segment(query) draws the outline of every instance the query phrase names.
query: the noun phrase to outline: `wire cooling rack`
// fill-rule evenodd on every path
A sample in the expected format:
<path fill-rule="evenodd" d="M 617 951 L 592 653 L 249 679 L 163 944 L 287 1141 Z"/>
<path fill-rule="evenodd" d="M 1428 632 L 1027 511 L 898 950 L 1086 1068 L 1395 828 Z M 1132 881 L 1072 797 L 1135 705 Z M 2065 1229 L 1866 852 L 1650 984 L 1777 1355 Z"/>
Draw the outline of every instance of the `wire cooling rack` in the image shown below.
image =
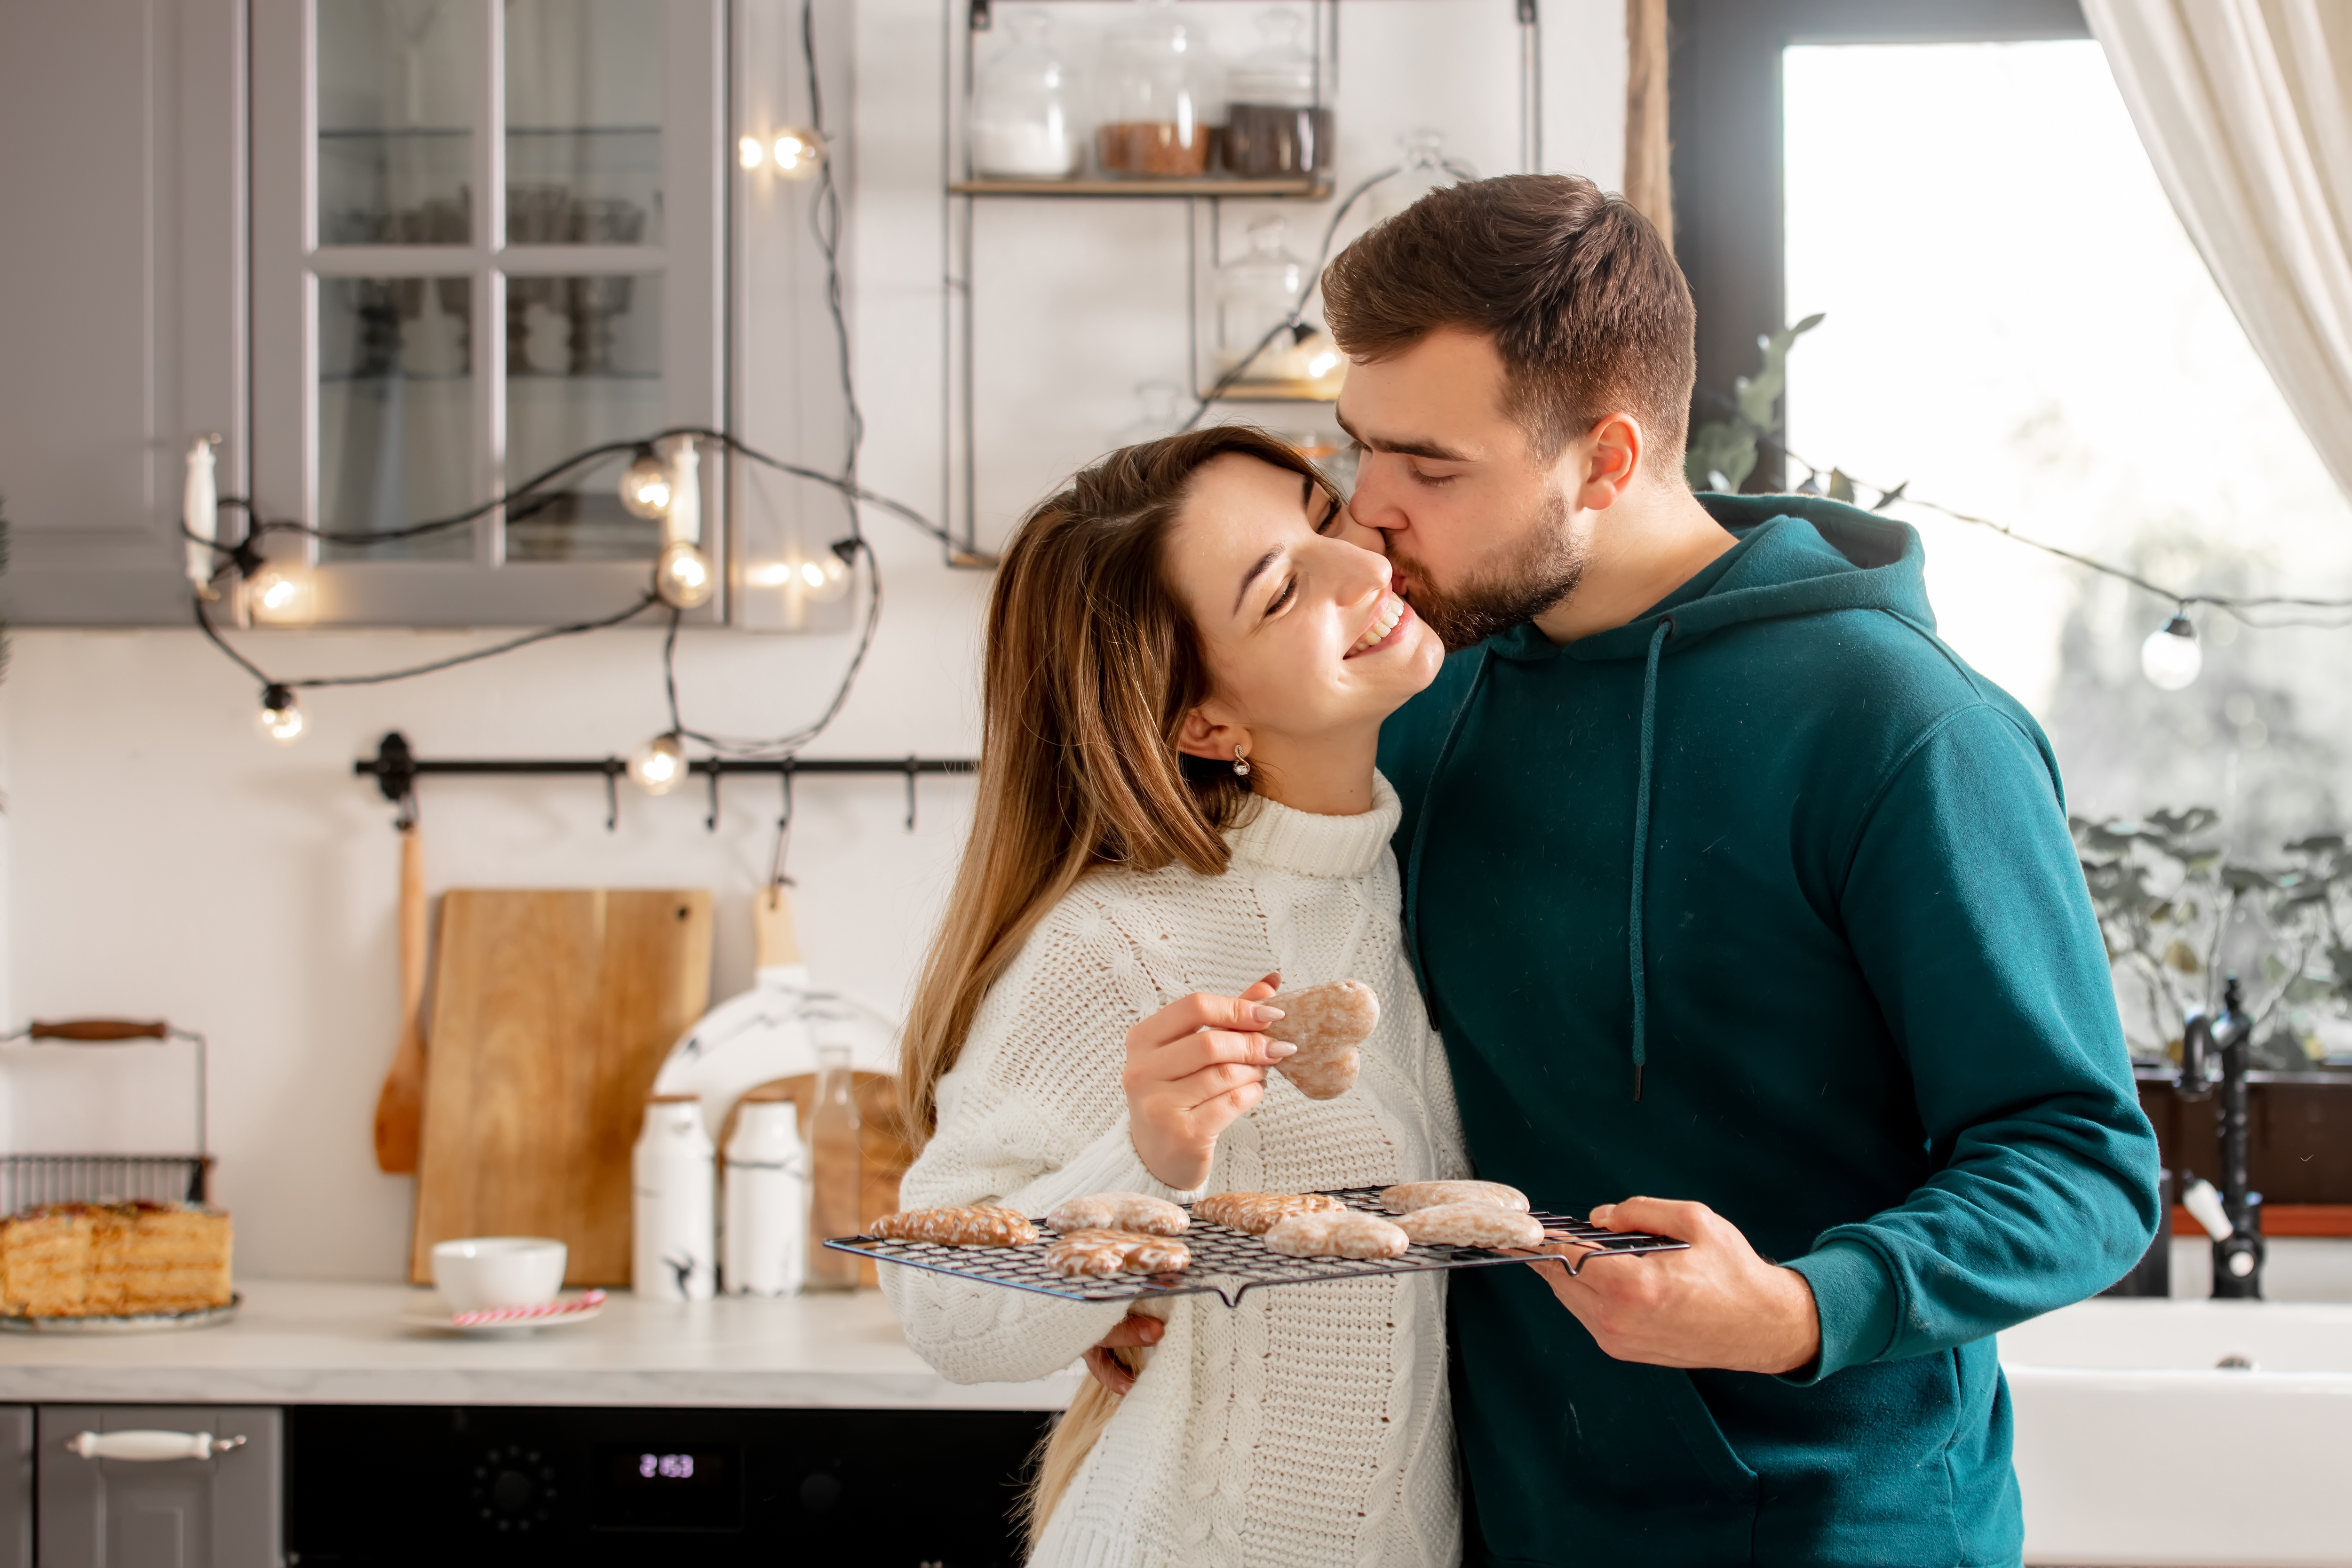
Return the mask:
<path fill-rule="evenodd" d="M 1191 1252 L 1191 1267 L 1178 1273 L 1069 1279 L 1050 1273 L 1045 1261 L 1051 1237 L 1039 1219 L 1040 1240 L 1020 1248 L 964 1247 L 861 1236 L 826 1240 L 825 1247 L 894 1263 L 1072 1300 L 1109 1302 L 1204 1293 L 1216 1295 L 1232 1308 L 1253 1288 L 1523 1263 L 1544 1254 L 1559 1257 L 1573 1275 L 1595 1257 L 1686 1249 L 1685 1241 L 1643 1233 L 1611 1231 L 1575 1218 L 1538 1210 L 1534 1216 L 1544 1225 L 1548 1241 L 1540 1250 L 1500 1250 L 1466 1247 L 1413 1245 L 1400 1257 L 1383 1259 L 1290 1258 L 1269 1250 L 1258 1237 L 1195 1217 L 1181 1238 Z M 1381 1215 L 1381 1186 L 1330 1191 L 1329 1194 L 1353 1209 Z"/>

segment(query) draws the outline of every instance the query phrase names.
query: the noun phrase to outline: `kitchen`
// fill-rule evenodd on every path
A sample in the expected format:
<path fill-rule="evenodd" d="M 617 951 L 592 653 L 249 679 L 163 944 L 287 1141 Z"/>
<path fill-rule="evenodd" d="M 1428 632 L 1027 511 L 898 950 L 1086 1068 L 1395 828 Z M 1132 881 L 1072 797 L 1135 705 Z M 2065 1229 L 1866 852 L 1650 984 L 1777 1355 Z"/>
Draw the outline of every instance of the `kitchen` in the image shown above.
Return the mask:
<path fill-rule="evenodd" d="M 339 273 L 310 185 L 325 0 L 113 0 L 14 11 L 0 51 L 10 210 L 43 214 L 40 250 L 8 263 L 0 508 L 11 528 L 0 752 L 0 1019 L 154 1018 L 205 1035 L 209 1197 L 236 1221 L 234 1321 L 190 1332 L 10 1338 L 0 1348 L 12 1481 L 0 1500 L 0 1563 L 449 1561 L 638 1560 L 659 1531 L 665 1561 L 1016 1561 L 1003 1511 L 1032 1447 L 1080 1381 L 953 1385 L 908 1349 L 878 1292 L 639 1300 L 625 1268 L 572 1283 L 610 1291 L 595 1319 L 482 1340 L 420 1327 L 419 1177 L 381 1167 L 374 1121 L 403 1031 L 404 850 L 416 854 L 429 1026 L 455 892 L 696 893 L 656 1060 L 705 1011 L 760 989 L 761 906 L 780 887 L 807 985 L 900 1018 L 971 819 L 971 777 L 908 768 L 974 755 L 987 553 L 1054 479 L 1113 445 L 1171 427 L 1219 374 L 1220 272 L 1248 260 L 1251 225 L 1285 218 L 1279 244 L 1308 262 L 1355 183 L 1412 155 L 1412 132 L 1440 130 L 1439 157 L 1488 174 L 1540 166 L 1629 184 L 1629 10 L 1617 0 L 1360 0 L 1296 7 L 1336 65 L 1337 177 L 1297 200 L 971 194 L 971 80 L 1013 47 L 1012 8 L 944 0 L 696 0 L 666 8 L 662 237 L 596 236 L 605 274 L 658 265 L 658 407 L 614 399 L 584 423 L 528 417 L 523 365 L 562 365 L 581 322 L 531 299 L 499 347 L 436 289 L 421 291 L 415 430 L 435 384 L 473 387 L 445 433 L 459 479 L 450 505 L 389 485 L 404 519 L 452 510 L 600 441 L 692 426 L 837 478 L 858 407 L 856 484 L 915 513 L 861 508 L 862 557 L 827 553 L 853 528 L 837 489 L 699 442 L 700 529 L 724 592 L 688 612 L 670 653 L 661 614 L 398 682 L 298 689 L 299 738 L 274 745 L 257 722 L 266 690 L 194 630 L 179 524 L 198 438 L 217 434 L 215 493 L 324 522 L 337 491 L 325 339 L 338 285 L 394 264 L 380 237 Z M 308 625 L 218 602 L 221 636 L 277 680 L 356 678 L 438 662 L 628 605 L 650 549 L 548 560 L 518 527 L 506 566 L 322 552 Z M 190 1047 L 168 1041 L 89 1051 L 11 1046 L 0 1083 L 11 1152 L 188 1150 Z M 2271 1282 L 2322 1348 L 2258 1357 L 2332 1411 L 2352 1395 L 2340 1352 L 2349 1241 L 2274 1239 Z M 797 756 L 871 763 L 871 772 L 704 771 L 656 794 L 609 768 L 677 729 L 724 737 L 791 735 L 830 718 Z M 158 1501 L 130 1489 L 141 1462 L 66 1458 L 78 1434 L 153 1429 L 247 1439 L 215 1457 L 152 1461 Z M 463 17 L 484 60 L 515 47 L 488 0 L 375 5 L 386 28 Z M 844 349 L 829 307 L 821 184 L 784 162 L 814 143 L 838 198 Z M 1191 4 L 1230 68 L 1262 47 L 1253 6 Z M 1326 398 L 1233 405 L 1335 454 Z M 518 294 L 551 280 L 482 249 L 433 279 Z M 1129 5 L 1039 5 L 1068 48 L 1119 26 Z M 663 1494 L 665 1457 L 740 1467 L 740 1491 Z M 576 512 L 642 542 L 607 503 L 628 452 L 563 493 Z M 409 63 L 422 120 L 467 89 Z M 436 773 L 432 763 L 578 763 L 572 773 Z M 483 200 L 496 137 L 478 129 L 457 168 Z M 428 769 L 389 793 L 382 760 L 394 733 Z M 483 69 L 454 119 L 480 127 L 497 73 Z M 2305 1545 L 2235 1560 L 2332 1562 L 2303 1519 Z M 2323 1472 L 2344 1450 L 2334 1416 L 2306 1452 Z M 491 354 L 506 354 L 516 411 L 489 392 Z M 2172 1293 L 2201 1294 L 2185 1239 Z M 2088 1553 L 2032 1561 L 2230 1561 Z"/>

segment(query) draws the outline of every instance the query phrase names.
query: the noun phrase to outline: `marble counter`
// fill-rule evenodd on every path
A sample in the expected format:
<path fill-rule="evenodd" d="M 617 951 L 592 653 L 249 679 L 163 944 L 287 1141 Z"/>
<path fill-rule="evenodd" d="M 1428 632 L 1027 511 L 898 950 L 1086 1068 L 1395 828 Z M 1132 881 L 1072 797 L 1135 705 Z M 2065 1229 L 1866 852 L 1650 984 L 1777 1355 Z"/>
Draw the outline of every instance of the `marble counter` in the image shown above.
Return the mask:
<path fill-rule="evenodd" d="M 683 1306 L 641 1302 L 617 1290 L 595 1320 L 513 1337 L 468 1338 L 403 1325 L 402 1311 L 439 1300 L 433 1292 L 396 1285 L 239 1280 L 244 1305 L 232 1321 L 207 1329 L 154 1333 L 68 1335 L 0 1333 L 0 1402 L 627 1405 L 788 1407 L 1048 1409 L 1066 1406 L 1080 1376 L 1074 1371 L 1032 1384 L 956 1386 L 934 1372 L 906 1346 L 885 1301 L 874 1291 L 770 1300 L 735 1298 Z"/>

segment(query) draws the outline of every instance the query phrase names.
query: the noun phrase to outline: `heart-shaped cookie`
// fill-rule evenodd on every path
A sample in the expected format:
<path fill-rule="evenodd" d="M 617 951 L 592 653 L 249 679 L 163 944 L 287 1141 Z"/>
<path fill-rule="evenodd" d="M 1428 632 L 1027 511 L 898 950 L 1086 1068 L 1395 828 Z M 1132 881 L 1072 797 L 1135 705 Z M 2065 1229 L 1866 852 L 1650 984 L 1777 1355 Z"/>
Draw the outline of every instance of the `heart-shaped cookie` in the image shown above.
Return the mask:
<path fill-rule="evenodd" d="M 1296 1045 L 1297 1052 L 1276 1066 L 1307 1099 L 1334 1099 L 1347 1092 L 1356 1080 L 1360 1063 L 1359 1047 L 1375 1028 L 1381 1013 L 1377 993 L 1362 983 L 1348 979 L 1276 994 L 1268 1001 L 1286 1015 L 1265 1029 L 1266 1037 Z"/>

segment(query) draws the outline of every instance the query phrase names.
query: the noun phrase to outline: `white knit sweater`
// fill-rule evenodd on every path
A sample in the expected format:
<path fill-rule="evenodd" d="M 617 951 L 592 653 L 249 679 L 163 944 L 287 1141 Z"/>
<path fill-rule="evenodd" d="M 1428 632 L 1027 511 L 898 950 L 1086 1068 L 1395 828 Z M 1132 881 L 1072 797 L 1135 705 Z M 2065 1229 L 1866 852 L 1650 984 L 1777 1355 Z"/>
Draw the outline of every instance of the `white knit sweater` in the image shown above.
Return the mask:
<path fill-rule="evenodd" d="M 1318 817 L 1265 801 L 1234 835 L 1232 868 L 1212 879 L 1183 869 L 1094 872 L 1047 914 L 981 1007 L 957 1065 L 939 1085 L 939 1130 L 901 1184 L 907 1207 L 1000 1201 L 1034 1216 L 1066 1197 L 1120 1189 L 1190 1200 L 1150 1177 L 1131 1144 L 1121 1080 L 1124 1034 L 1136 1020 L 1195 990 L 1233 994 L 1276 969 L 1286 988 L 1354 978 L 1377 989 L 1382 1013 L 1351 1092 L 1317 1103 L 1273 1073 L 1262 1102 L 1221 1138 L 1205 1190 L 1295 1191 L 1461 1176 L 1467 1168 L 1449 1073 L 1402 952 L 1399 876 L 1387 843 L 1400 816 L 1396 795 L 1381 779 L 1370 814 Z M 1255 1289 L 1233 1310 L 1211 1295 L 1154 1304 L 1168 1331 L 1051 1519 L 1035 1565 L 1445 1564 L 1459 1560 L 1458 1495 L 1447 1394 L 1441 1277 L 1422 1275 Z M 1122 1317 L 1122 1305 L 1077 1303 L 885 1265 L 881 1280 L 911 1346 L 956 1382 L 1031 1380 L 1065 1369 Z"/>

